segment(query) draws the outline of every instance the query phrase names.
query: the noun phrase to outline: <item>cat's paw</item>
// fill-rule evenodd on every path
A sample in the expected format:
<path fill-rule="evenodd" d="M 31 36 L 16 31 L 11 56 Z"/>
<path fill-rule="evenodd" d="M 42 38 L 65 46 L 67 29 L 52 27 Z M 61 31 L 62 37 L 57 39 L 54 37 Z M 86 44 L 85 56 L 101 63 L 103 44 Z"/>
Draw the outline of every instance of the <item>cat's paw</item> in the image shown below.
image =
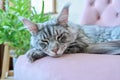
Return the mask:
<path fill-rule="evenodd" d="M 33 49 L 31 49 L 27 51 L 26 55 L 27 57 L 30 62 L 33 62 L 47 55 L 41 52 L 43 51 L 41 51 Z"/>
<path fill-rule="evenodd" d="M 80 47 L 75 45 L 76 46 L 71 46 L 66 49 L 64 53 L 68 54 L 73 53 L 77 53 L 84 52 L 84 48 Z"/>

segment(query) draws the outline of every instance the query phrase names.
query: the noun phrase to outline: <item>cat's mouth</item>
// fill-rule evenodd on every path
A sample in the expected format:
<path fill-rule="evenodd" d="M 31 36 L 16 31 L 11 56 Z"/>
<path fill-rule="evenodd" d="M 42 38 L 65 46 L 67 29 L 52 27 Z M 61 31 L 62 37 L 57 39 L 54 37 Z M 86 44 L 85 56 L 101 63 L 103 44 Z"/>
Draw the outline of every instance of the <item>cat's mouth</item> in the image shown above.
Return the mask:
<path fill-rule="evenodd" d="M 46 50 L 45 53 L 49 56 L 56 58 L 62 56 L 67 47 L 67 45 L 62 45 L 61 47 L 54 49 L 50 50 Z"/>
<path fill-rule="evenodd" d="M 65 50 L 60 48 L 59 49 L 55 49 L 46 51 L 44 52 L 49 56 L 56 58 L 62 56 Z"/>
<path fill-rule="evenodd" d="M 59 53 L 59 49 L 57 48 L 58 49 L 53 49 L 52 51 L 54 54 L 52 57 L 56 58 L 62 56 L 63 53 Z"/>
<path fill-rule="evenodd" d="M 58 51 L 52 52 L 54 51 L 47 51 L 47 53 L 46 54 L 52 57 L 56 58 L 62 56 L 63 53 L 58 53 Z"/>
<path fill-rule="evenodd" d="M 52 51 L 57 54 L 57 53 L 59 49 L 57 48 L 55 49 L 52 50 Z"/>

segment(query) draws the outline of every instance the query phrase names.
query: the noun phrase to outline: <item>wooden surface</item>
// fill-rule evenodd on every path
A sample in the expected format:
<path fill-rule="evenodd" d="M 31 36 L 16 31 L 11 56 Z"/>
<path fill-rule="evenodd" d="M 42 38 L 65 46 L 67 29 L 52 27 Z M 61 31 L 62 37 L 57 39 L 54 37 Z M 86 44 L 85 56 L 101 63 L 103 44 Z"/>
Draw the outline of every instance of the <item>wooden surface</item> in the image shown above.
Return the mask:
<path fill-rule="evenodd" d="M 8 75 L 9 68 L 10 60 L 9 48 L 8 43 L 3 44 L 5 45 L 4 48 L 4 54 L 3 58 L 2 71 L 1 79 L 5 79 Z"/>
<path fill-rule="evenodd" d="M 0 45 L 0 77 L 2 73 L 2 67 L 3 57 L 4 49 L 4 45 Z"/>

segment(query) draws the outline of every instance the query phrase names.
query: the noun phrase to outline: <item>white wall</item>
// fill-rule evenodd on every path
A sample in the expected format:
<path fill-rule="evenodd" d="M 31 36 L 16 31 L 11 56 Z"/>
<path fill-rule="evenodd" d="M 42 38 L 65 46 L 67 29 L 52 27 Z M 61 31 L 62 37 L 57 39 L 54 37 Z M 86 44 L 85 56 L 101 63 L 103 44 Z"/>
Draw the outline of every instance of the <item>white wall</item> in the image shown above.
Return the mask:
<path fill-rule="evenodd" d="M 57 0 L 57 12 L 59 13 L 63 7 L 67 2 L 70 2 L 71 4 L 70 9 L 69 13 L 70 11 L 69 16 L 69 21 L 71 21 L 75 23 L 80 24 L 80 20 L 84 9 L 85 4 L 85 0 Z"/>
<path fill-rule="evenodd" d="M 36 13 L 41 13 L 42 7 L 42 0 L 31 0 L 31 6 L 35 7 L 35 10 L 38 12 Z M 53 9 L 52 4 L 53 6 L 52 1 L 54 0 L 44 0 L 44 5 L 45 3 L 44 8 L 44 12 L 47 13 L 52 12 Z"/>

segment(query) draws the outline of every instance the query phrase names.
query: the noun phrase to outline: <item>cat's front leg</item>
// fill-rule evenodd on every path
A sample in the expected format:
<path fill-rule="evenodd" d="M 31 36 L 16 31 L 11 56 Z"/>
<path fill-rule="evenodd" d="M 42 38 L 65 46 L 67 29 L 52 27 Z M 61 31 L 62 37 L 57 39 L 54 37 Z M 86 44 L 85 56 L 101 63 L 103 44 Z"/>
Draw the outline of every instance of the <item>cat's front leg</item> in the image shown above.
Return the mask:
<path fill-rule="evenodd" d="M 41 50 L 33 48 L 31 49 L 29 49 L 26 54 L 26 55 L 30 62 L 34 62 L 36 60 L 46 56 L 46 54 L 44 54 Z"/>
<path fill-rule="evenodd" d="M 71 42 L 70 46 L 66 49 L 64 53 L 78 53 L 85 52 L 85 50 L 88 45 L 87 43 L 77 41 L 72 43 Z"/>

